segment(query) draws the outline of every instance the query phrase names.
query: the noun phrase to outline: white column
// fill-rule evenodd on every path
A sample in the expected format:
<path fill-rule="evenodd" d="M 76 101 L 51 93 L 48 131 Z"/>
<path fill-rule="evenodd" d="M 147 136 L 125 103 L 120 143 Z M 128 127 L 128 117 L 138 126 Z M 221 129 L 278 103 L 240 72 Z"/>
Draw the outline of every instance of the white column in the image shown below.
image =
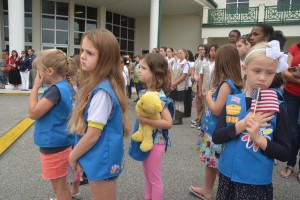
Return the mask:
<path fill-rule="evenodd" d="M 25 49 L 24 40 L 25 35 L 24 24 L 24 0 L 9 0 L 8 3 L 8 10 L 9 30 L 9 43 L 10 53 L 12 50 L 16 50 L 19 54 L 20 56 L 21 51 Z"/>
<path fill-rule="evenodd" d="M 102 7 L 98 7 L 97 18 L 97 28 L 100 28 L 105 29 L 106 27 L 106 7 L 100 6 Z"/>
<path fill-rule="evenodd" d="M 208 44 L 208 38 L 203 38 L 203 44 Z"/>
<path fill-rule="evenodd" d="M 260 4 L 259 6 L 258 15 L 258 22 L 264 22 L 264 18 L 265 6 L 264 4 Z"/>
<path fill-rule="evenodd" d="M 209 8 L 207 7 L 203 7 L 203 13 L 202 24 L 208 24 L 208 12 Z"/>
<path fill-rule="evenodd" d="M 151 4 L 150 19 L 150 38 L 149 47 L 149 51 L 150 53 L 151 49 L 157 47 L 158 38 L 158 34 L 159 18 L 159 0 L 151 0 Z"/>
<path fill-rule="evenodd" d="M 0 20 L 1 18 L 0 23 L 0 28 L 1 26 L 0 31 L 0 50 L 4 50 L 5 48 L 4 42 L 3 38 L 4 40 L 4 35 L 3 26 L 4 24 L 2 18 L 3 20 L 3 0 L 0 0 Z M 0 53 L 2 53 L 1 51 Z"/>
<path fill-rule="evenodd" d="M 32 0 L 32 48 L 37 52 L 41 50 L 41 22 L 42 18 L 41 11 L 41 0 Z"/>
<path fill-rule="evenodd" d="M 74 0 L 70 0 L 69 5 L 69 33 L 68 37 L 69 36 L 68 40 L 69 40 L 68 49 L 68 53 L 69 55 L 67 56 L 71 56 L 74 55 L 74 21 L 75 9 L 75 5 Z"/>

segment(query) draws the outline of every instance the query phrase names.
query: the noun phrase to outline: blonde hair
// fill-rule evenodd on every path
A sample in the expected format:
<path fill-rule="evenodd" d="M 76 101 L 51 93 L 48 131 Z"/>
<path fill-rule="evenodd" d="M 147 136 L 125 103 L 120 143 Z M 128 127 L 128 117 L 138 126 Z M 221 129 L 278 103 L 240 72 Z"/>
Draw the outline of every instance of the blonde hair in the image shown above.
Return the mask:
<path fill-rule="evenodd" d="M 76 77 L 78 75 L 78 71 L 77 66 L 72 60 L 72 59 L 67 57 L 65 53 L 60 50 L 56 49 L 50 49 L 46 50 L 43 50 L 37 54 L 36 58 L 34 59 L 33 64 L 34 68 L 38 68 L 44 71 L 48 69 L 48 68 L 52 68 L 55 72 L 56 74 L 65 78 L 69 80 L 70 82 L 70 78 L 73 82 L 72 78 Z"/>
<path fill-rule="evenodd" d="M 182 50 L 185 54 L 185 59 L 188 60 L 188 53 L 186 49 L 185 48 L 181 48 L 177 51 Z M 178 55 L 178 52 L 177 53 Z"/>
<path fill-rule="evenodd" d="M 249 49 L 245 58 L 245 64 L 246 66 L 257 57 L 260 56 L 265 56 L 266 58 L 266 50 L 268 47 L 268 43 L 264 42 L 260 42 L 262 43 L 258 43 Z"/>
<path fill-rule="evenodd" d="M 81 45 L 84 38 L 88 39 L 92 44 L 94 48 L 98 50 L 99 56 L 96 69 L 94 73 L 90 73 L 82 70 L 80 66 L 80 95 L 76 106 L 72 115 L 69 123 L 71 132 L 75 132 L 81 134 L 86 130 L 86 124 L 83 117 L 84 110 L 85 111 L 89 96 L 95 87 L 107 78 L 111 83 L 113 89 L 117 97 L 122 110 L 123 130 L 123 135 L 127 137 L 130 133 L 129 120 L 127 112 L 127 103 L 125 91 L 125 87 L 122 73 L 120 69 L 120 50 L 118 42 L 114 35 L 110 31 L 103 29 L 94 29 L 84 33 L 81 40 Z"/>

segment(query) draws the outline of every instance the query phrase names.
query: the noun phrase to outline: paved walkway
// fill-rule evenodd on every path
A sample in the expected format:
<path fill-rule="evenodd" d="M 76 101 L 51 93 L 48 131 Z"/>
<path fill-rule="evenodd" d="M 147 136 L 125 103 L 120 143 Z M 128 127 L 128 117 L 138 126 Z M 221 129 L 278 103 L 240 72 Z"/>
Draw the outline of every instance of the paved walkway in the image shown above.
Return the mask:
<path fill-rule="evenodd" d="M 49 182 L 42 179 L 38 148 L 33 143 L 33 126 L 31 126 L 0 156 L 0 200 L 48 200 L 54 195 L 51 191 Z M 165 200 L 190 200 L 197 199 L 188 192 L 188 188 L 191 184 L 200 185 L 204 183 L 204 165 L 199 163 L 198 155 L 195 151 L 195 147 L 197 135 L 197 130 L 189 128 L 191 118 L 186 118 L 183 125 L 173 127 L 170 134 L 172 145 L 168 150 L 164 157 L 162 170 L 165 190 L 164 197 Z M 125 168 L 118 181 L 118 200 L 143 200 L 144 181 L 141 163 L 133 160 L 127 154 L 130 139 L 128 137 L 125 141 L 125 153 L 126 157 Z M 21 121 L 28 117 L 28 96 L 0 96 L 0 137 L 4 135 Z M 284 164 L 282 163 L 275 167 L 273 176 L 274 188 L 274 199 L 285 200 L 298 200 L 300 196 L 300 184 L 296 179 L 295 173 L 288 179 L 283 179 L 278 175 Z M 135 117 L 134 108 L 135 104 L 133 101 L 136 97 L 134 94 L 129 103 L 131 121 L 133 126 Z M 91 199 L 89 187 L 85 185 L 80 188 L 84 200 Z"/>

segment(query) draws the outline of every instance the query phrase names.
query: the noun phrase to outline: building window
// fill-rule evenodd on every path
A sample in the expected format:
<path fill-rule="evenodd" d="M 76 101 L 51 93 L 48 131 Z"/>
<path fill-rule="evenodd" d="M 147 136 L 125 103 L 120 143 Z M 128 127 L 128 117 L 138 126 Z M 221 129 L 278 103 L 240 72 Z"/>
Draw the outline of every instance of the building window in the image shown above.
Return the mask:
<path fill-rule="evenodd" d="M 119 42 L 120 46 L 121 54 L 128 54 L 132 56 L 133 58 L 134 52 L 134 45 L 135 25 L 135 19 L 108 11 L 106 13 L 106 29 L 110 30 L 115 36 Z"/>
<path fill-rule="evenodd" d="M 93 29 L 97 28 L 97 8 L 90 7 L 76 4 L 75 6 L 74 21 L 74 54 L 79 54 L 80 43 L 82 34 L 87 31 Z"/>
<path fill-rule="evenodd" d="M 299 10 L 300 8 L 300 0 L 278 0 L 277 3 L 278 12 L 283 11 L 295 10 Z"/>
<path fill-rule="evenodd" d="M 228 14 L 243 13 L 247 13 L 249 8 L 249 0 L 227 0 L 226 5 L 227 12 Z"/>
<path fill-rule="evenodd" d="M 68 46 L 69 40 L 68 42 L 69 18 L 69 11 L 68 7 L 69 7 L 68 3 L 65 3 L 47 0 L 43 0 L 42 3 L 42 49 L 55 48 L 60 49 L 66 53 L 67 55 L 68 53 Z"/>
<path fill-rule="evenodd" d="M 26 51 L 27 47 L 32 47 L 32 0 L 24 0 L 24 38 L 25 44 L 24 48 Z M 3 20 L 4 38 L 5 46 L 8 46 L 9 40 L 9 30 L 8 11 L 8 0 L 3 0 Z"/>

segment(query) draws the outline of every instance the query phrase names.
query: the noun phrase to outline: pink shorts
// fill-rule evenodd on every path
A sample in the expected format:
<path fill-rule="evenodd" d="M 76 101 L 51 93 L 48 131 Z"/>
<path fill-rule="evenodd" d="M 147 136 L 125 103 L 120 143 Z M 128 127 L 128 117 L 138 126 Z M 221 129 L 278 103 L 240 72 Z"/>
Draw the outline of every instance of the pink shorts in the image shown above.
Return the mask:
<path fill-rule="evenodd" d="M 40 158 L 42 166 L 42 178 L 45 179 L 55 179 L 63 177 L 67 175 L 68 173 L 68 164 L 69 166 L 68 158 L 72 148 L 70 147 L 64 150 L 64 151 L 53 154 L 40 154 Z"/>

